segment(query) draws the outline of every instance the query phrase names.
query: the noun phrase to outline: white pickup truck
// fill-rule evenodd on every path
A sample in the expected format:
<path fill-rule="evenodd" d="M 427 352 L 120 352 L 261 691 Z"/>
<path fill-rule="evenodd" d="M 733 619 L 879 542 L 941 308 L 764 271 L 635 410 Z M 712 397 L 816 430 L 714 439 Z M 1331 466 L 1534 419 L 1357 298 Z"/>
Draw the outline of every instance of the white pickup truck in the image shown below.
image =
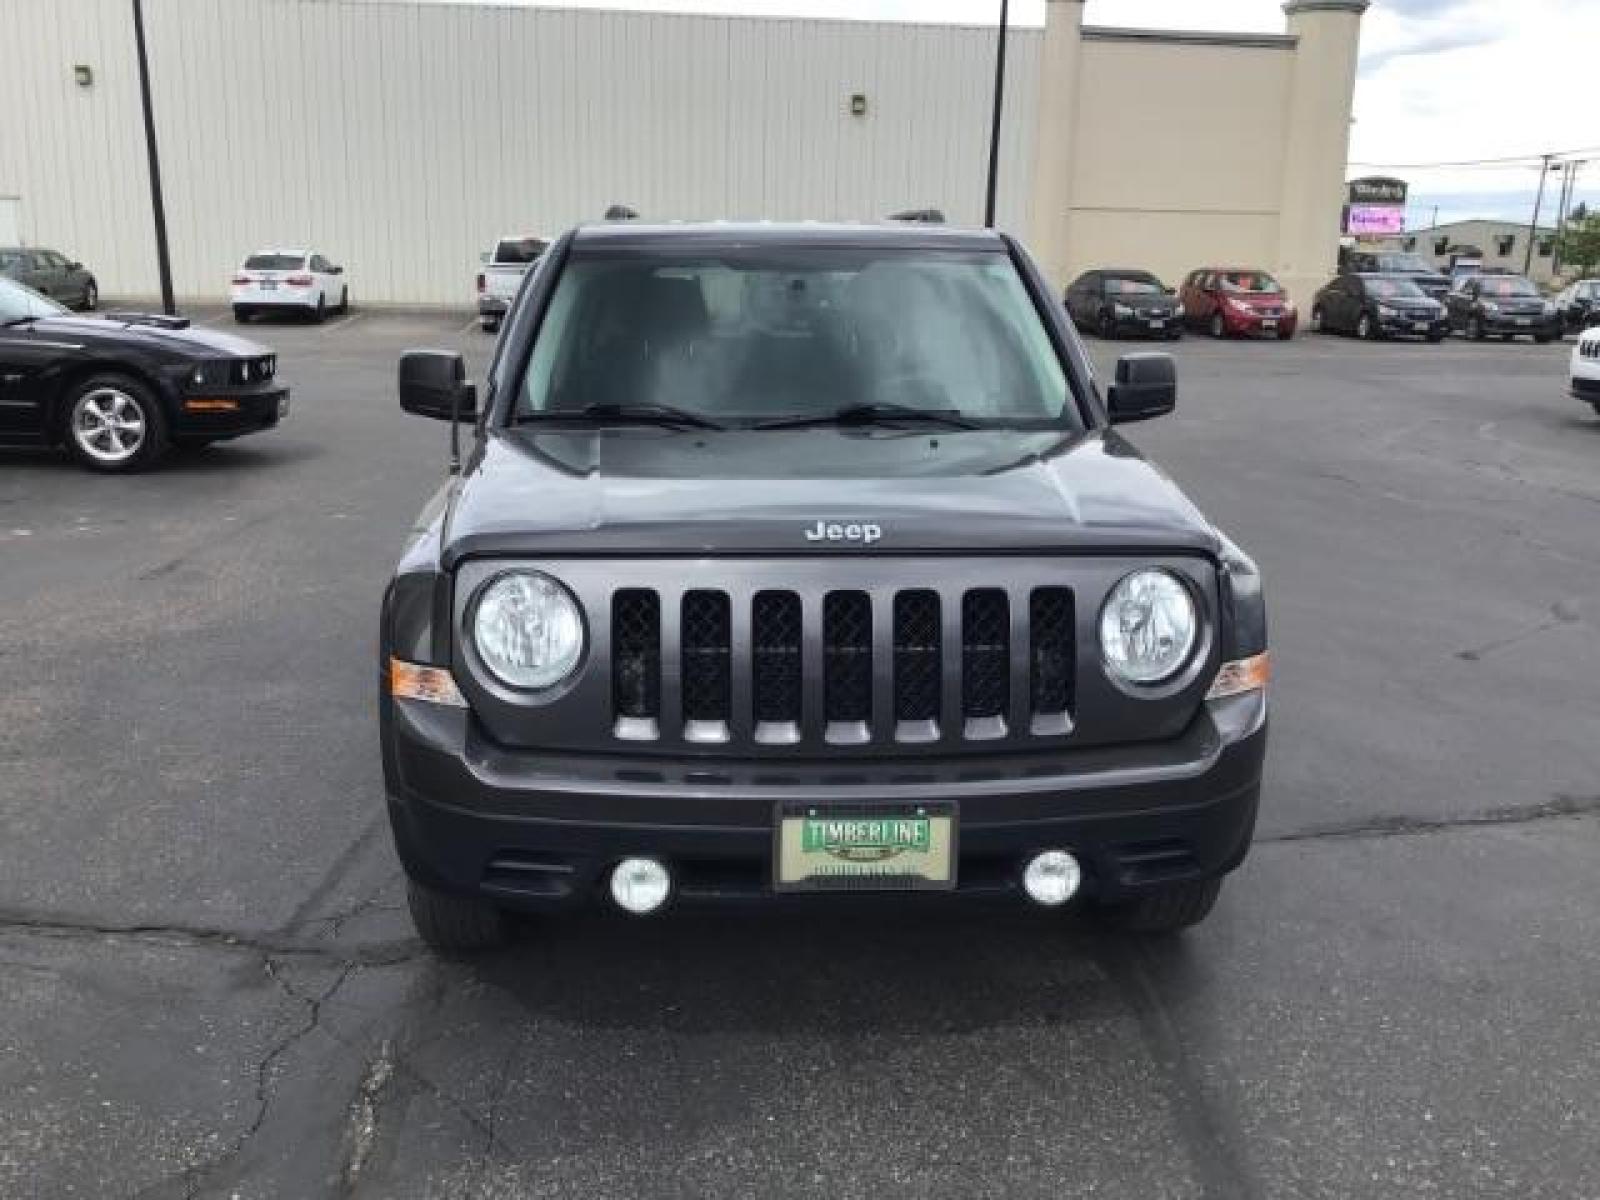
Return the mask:
<path fill-rule="evenodd" d="M 549 244 L 549 239 L 537 236 L 524 235 L 501 237 L 493 250 L 482 254 L 480 271 L 477 276 L 478 311 L 482 328 L 489 332 L 497 331 L 505 314 L 514 300 L 524 277 Z"/>

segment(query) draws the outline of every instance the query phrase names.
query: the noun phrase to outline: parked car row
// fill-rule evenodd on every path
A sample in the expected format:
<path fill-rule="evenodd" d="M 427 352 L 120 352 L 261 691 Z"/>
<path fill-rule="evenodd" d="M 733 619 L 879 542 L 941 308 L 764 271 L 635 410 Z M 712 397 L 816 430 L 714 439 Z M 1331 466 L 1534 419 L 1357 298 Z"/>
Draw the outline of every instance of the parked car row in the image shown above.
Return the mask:
<path fill-rule="evenodd" d="M 1271 273 L 1256 268 L 1206 267 L 1189 272 L 1179 289 L 1168 288 L 1156 275 L 1140 269 L 1104 268 L 1087 271 L 1067 288 L 1063 299 L 1069 315 L 1079 330 L 1091 330 L 1106 338 L 1134 335 L 1178 338 L 1184 328 L 1204 329 L 1216 337 L 1262 336 L 1286 339 L 1294 337 L 1299 314 Z"/>

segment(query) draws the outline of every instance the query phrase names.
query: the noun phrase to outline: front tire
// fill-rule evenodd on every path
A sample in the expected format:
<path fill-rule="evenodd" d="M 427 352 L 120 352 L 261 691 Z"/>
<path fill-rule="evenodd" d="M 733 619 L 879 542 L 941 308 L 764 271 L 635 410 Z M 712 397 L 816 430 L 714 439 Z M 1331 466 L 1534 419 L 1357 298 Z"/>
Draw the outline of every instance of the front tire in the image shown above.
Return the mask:
<path fill-rule="evenodd" d="M 443 954 L 457 954 L 488 950 L 504 944 L 507 934 L 505 916 L 499 909 L 485 900 L 438 891 L 416 880 L 407 878 L 407 901 L 413 924 L 424 942 L 432 949 Z"/>
<path fill-rule="evenodd" d="M 1478 315 L 1474 314 L 1467 319 L 1464 332 L 1466 337 L 1470 340 L 1480 342 L 1485 340 L 1486 333 L 1481 319 Z"/>
<path fill-rule="evenodd" d="M 1364 340 L 1379 340 L 1379 330 L 1369 314 L 1363 312 L 1358 321 L 1356 330 L 1357 336 Z"/>
<path fill-rule="evenodd" d="M 1217 878 L 1166 885 L 1132 901 L 1109 906 L 1102 910 L 1104 919 L 1115 928 L 1124 932 L 1148 935 L 1172 934 L 1199 924 L 1209 915 L 1220 893 L 1223 879 Z"/>
<path fill-rule="evenodd" d="M 246 306 L 242 305 L 233 305 L 233 316 L 236 323 L 241 324 L 245 324 L 249 322 L 254 315 L 252 310 Z"/>
<path fill-rule="evenodd" d="M 85 286 L 82 308 L 83 312 L 94 312 L 98 306 L 98 289 L 95 281 L 91 280 Z"/>
<path fill-rule="evenodd" d="M 310 318 L 313 323 L 321 325 L 326 320 L 327 310 L 324 296 L 319 293 L 316 304 L 310 311 Z"/>
<path fill-rule="evenodd" d="M 1114 319 L 1109 313 L 1102 312 L 1099 317 L 1097 325 L 1097 333 L 1100 339 L 1109 341 L 1116 339 L 1116 327 Z"/>
<path fill-rule="evenodd" d="M 483 332 L 493 334 L 499 331 L 501 323 L 499 318 L 485 318 L 480 321 L 480 326 Z"/>
<path fill-rule="evenodd" d="M 341 298 L 340 303 L 337 309 L 337 313 L 341 316 L 347 315 L 349 311 L 349 289 L 346 287 L 341 290 Z"/>
<path fill-rule="evenodd" d="M 107 374 L 94 376 L 75 386 L 66 398 L 63 440 L 79 463 L 92 470 L 107 473 L 126 473 L 145 469 L 157 461 L 169 447 L 166 420 L 157 398 L 143 383 L 125 375 Z"/>
<path fill-rule="evenodd" d="M 1324 312 L 1321 306 L 1313 306 L 1310 318 L 1310 326 L 1311 332 L 1320 334 L 1327 332 Z"/>

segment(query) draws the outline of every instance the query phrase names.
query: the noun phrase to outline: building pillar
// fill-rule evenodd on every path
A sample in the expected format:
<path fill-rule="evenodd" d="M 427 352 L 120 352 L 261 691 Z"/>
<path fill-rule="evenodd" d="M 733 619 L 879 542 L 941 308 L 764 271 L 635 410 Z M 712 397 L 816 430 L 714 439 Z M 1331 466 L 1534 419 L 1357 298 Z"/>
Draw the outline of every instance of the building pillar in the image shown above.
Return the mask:
<path fill-rule="evenodd" d="M 1070 218 L 1078 104 L 1084 0 L 1047 0 L 1046 23 L 1041 53 L 1037 116 L 1026 244 L 1050 282 L 1062 287 L 1069 257 Z"/>
<path fill-rule="evenodd" d="M 1361 21 L 1370 0 L 1290 0 L 1282 6 L 1288 18 L 1288 32 L 1298 38 L 1290 92 L 1280 209 L 1278 270 L 1292 297 L 1305 309 L 1315 291 L 1336 269 Z"/>

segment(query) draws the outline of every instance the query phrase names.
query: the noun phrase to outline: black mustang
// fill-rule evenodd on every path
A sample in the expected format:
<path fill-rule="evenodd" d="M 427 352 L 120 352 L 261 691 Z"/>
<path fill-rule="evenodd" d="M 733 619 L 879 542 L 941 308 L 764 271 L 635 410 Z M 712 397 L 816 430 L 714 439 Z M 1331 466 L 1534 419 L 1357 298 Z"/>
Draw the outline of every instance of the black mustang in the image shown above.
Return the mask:
<path fill-rule="evenodd" d="M 276 356 L 272 351 L 228 333 L 191 328 L 187 319 L 113 312 L 102 318 L 77 317 L 50 300 L 13 281 L 0 279 L 0 446 L 65 445 L 85 467 L 108 472 L 136 470 L 153 464 L 171 445 L 200 445 L 274 427 L 288 412 L 289 389 L 276 380 Z"/>

